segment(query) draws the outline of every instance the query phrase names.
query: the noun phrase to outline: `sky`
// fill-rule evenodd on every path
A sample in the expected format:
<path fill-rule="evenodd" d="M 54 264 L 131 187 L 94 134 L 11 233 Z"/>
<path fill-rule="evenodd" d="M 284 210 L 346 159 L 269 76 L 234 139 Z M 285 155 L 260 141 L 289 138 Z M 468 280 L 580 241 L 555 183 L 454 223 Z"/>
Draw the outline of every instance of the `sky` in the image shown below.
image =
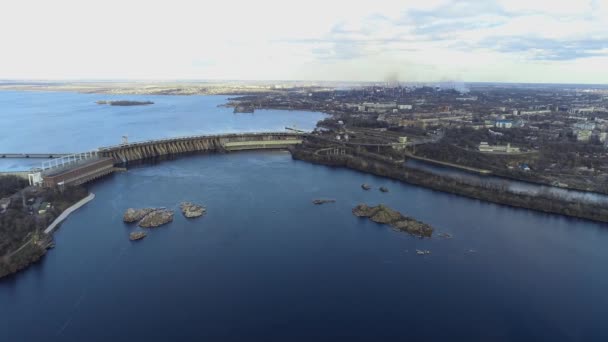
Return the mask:
<path fill-rule="evenodd" d="M 224 0 L 220 1 L 186 0 L 155 1 L 121 0 L 3 0 L 0 4 L 0 79 L 140 79 L 169 80 L 182 79 L 380 81 L 396 79 L 403 82 L 466 81 L 552 83 L 608 83 L 608 0 L 422 0 L 377 0 L 369 1 L 311 0 L 301 1 L 279 0 Z"/>

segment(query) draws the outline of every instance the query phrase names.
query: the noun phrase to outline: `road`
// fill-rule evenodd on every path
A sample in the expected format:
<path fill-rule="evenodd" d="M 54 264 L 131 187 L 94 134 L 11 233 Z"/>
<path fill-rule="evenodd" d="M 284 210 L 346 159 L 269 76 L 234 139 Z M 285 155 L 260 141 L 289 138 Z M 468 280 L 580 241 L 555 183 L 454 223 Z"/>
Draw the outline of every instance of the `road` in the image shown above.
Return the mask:
<path fill-rule="evenodd" d="M 91 193 L 88 196 L 82 199 L 67 209 L 63 212 L 45 229 L 44 234 L 48 234 L 52 233 L 55 228 L 72 213 L 95 198 L 95 194 Z"/>

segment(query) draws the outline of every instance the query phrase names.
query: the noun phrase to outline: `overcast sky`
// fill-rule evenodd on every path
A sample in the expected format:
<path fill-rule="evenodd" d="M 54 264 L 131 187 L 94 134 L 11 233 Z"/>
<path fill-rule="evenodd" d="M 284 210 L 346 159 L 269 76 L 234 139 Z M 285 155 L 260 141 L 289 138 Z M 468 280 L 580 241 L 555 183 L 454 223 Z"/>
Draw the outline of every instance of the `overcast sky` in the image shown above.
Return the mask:
<path fill-rule="evenodd" d="M 402 81 L 468 81 L 608 83 L 608 0 L 489 0 L 485 1 L 465 0 L 384 0 L 362 1 L 308 0 L 304 1 L 272 0 L 169 1 L 103 0 L 2 0 L 0 7 L 0 79 L 177 79 L 316 80 L 380 81 L 395 77 Z"/>

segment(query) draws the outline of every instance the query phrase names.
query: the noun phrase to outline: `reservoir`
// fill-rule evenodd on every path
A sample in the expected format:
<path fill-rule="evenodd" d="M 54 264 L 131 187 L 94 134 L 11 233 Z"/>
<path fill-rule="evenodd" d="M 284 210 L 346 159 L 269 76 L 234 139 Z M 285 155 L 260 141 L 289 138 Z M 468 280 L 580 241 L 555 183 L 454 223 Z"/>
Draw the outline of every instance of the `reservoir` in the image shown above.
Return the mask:
<path fill-rule="evenodd" d="M 235 341 L 385 340 L 468 341 L 508 340 L 521 341 L 605 341 L 608 336 L 608 271 L 608 228 L 598 223 L 507 207 L 425 189 L 349 170 L 331 168 L 293 160 L 287 152 L 246 152 L 189 156 L 136 167 L 89 185 L 96 198 L 71 216 L 54 235 L 57 246 L 40 263 L 0 283 L 0 317 L 3 340 L 88 341 L 145 341 L 188 340 Z M 122 223 L 122 214 L 127 207 L 166 207 L 175 209 L 182 200 L 207 205 L 207 216 L 189 221 L 178 212 L 173 223 L 150 231 L 143 241 L 129 242 L 128 235 L 137 228 Z M 420 239 L 355 216 L 350 212 L 357 203 L 385 204 L 436 227 L 433 239 Z M 337 202 L 316 206 L 310 202 L 317 198 L 334 198 Z M 430 249 L 430 255 L 416 255 L 416 249 Z M 371 191 L 361 190 L 362 182 L 374 186 Z M 377 190 L 381 185 L 391 189 L 387 194 Z M 450 233 L 453 238 L 439 238 L 441 232 Z"/>
<path fill-rule="evenodd" d="M 102 146 L 108 146 L 120 144 L 123 136 L 127 136 L 130 142 L 194 135 L 252 132 L 283 132 L 286 126 L 309 131 L 315 128 L 316 122 L 327 116 L 317 112 L 274 110 L 257 110 L 253 113 L 233 114 L 233 108 L 221 107 L 230 96 L 197 96 L 128 95 L 87 94 L 64 92 L 0 91 L 0 153 L 69 153 L 90 151 Z M 0 171 L 20 171 L 39 166 L 44 159 L 0 159 Z M 124 100 L 151 101 L 155 104 L 143 106 L 112 106 L 95 104 L 99 100 Z"/>

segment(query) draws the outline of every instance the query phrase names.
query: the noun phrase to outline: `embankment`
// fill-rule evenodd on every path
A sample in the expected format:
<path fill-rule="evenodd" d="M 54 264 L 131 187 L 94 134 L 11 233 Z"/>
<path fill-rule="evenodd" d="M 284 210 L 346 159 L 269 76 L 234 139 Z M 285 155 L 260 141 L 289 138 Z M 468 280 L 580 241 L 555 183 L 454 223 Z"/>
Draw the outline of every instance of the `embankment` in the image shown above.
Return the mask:
<path fill-rule="evenodd" d="M 68 208 L 61 213 L 44 231 L 45 234 L 49 234 L 53 232 L 56 227 L 72 213 L 95 198 L 95 196 L 93 193 L 89 193 L 89 195 Z"/>
<path fill-rule="evenodd" d="M 543 212 L 558 214 L 602 222 L 608 222 L 608 208 L 588 203 L 573 202 L 566 199 L 554 197 L 534 196 L 510 192 L 503 188 L 488 186 L 481 186 L 462 182 L 454 179 L 407 167 L 399 163 L 392 162 L 383 157 L 364 152 L 359 152 L 355 155 L 351 154 L 337 155 L 323 155 L 315 154 L 314 150 L 299 146 L 291 150 L 293 158 L 319 164 L 338 167 L 345 167 L 356 170 L 398 180 L 439 191 L 455 194 L 467 197 L 510 206 L 530 209 Z"/>
<path fill-rule="evenodd" d="M 71 214 L 94 198 L 94 194 L 89 194 L 83 187 L 74 187 L 60 192 L 53 189 L 39 189 L 35 188 L 22 190 L 27 192 L 26 198 L 38 198 L 38 202 L 45 202 L 52 203 L 52 207 L 44 213 L 37 213 L 37 208 L 24 207 L 20 200 L 13 201 L 7 210 L 0 215 L 0 278 L 17 272 L 40 260 L 46 253 L 47 249 L 53 246 L 53 240 L 51 234 L 61 222 Z M 14 195 L 20 199 L 22 195 L 18 193 Z"/>

